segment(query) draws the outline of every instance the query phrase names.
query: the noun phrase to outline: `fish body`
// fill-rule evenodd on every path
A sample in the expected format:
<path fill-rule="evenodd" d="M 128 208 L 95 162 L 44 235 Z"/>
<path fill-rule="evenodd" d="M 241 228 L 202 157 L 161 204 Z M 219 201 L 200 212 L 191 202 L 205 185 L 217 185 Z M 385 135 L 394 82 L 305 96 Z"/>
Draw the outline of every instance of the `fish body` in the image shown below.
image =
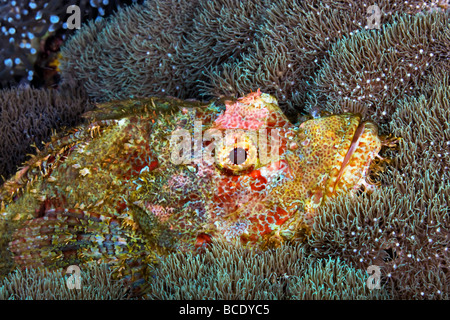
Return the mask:
<path fill-rule="evenodd" d="M 277 246 L 285 242 L 302 241 L 311 231 L 311 223 L 317 208 L 340 193 L 353 193 L 365 183 L 370 164 L 380 151 L 381 143 L 375 124 L 361 121 L 361 116 L 354 114 L 332 115 L 311 119 L 299 125 L 292 124 L 279 108 L 275 98 L 258 90 L 241 98 L 214 102 L 206 105 L 198 102 L 156 97 L 105 103 L 84 116 L 91 120 L 89 124 L 76 129 L 66 136 L 55 138 L 0 188 L 1 222 L 9 226 L 7 249 L 11 252 L 14 264 L 23 267 L 63 268 L 69 265 L 104 261 L 116 267 L 116 273 L 136 283 L 148 276 L 146 266 L 162 253 L 194 250 L 205 246 L 218 236 L 250 246 L 258 247 Z"/>

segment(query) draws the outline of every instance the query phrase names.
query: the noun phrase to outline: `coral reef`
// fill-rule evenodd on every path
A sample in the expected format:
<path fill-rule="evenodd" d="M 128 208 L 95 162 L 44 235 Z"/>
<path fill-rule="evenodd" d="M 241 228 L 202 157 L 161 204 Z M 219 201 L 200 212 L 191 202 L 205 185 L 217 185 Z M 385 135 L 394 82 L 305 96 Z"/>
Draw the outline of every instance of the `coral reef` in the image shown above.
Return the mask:
<path fill-rule="evenodd" d="M 43 148 L 43 142 L 48 142 L 53 131 L 77 125 L 82 122 L 81 114 L 91 109 L 91 105 L 88 101 L 83 90 L 66 88 L 59 91 L 48 89 L 13 88 L 0 90 L 0 183 L 7 179 L 27 159 L 29 154 L 34 154 L 36 148 Z"/>
<path fill-rule="evenodd" d="M 113 279 L 111 270 L 105 263 L 98 265 L 94 265 L 84 266 L 80 268 L 80 289 L 74 288 L 70 289 L 67 284 L 70 274 L 65 274 L 59 271 L 50 271 L 43 269 L 34 269 L 16 270 L 8 275 L 0 281 L 0 300 L 119 300 L 128 299 L 129 288 L 127 288 L 123 280 L 117 280 Z"/>

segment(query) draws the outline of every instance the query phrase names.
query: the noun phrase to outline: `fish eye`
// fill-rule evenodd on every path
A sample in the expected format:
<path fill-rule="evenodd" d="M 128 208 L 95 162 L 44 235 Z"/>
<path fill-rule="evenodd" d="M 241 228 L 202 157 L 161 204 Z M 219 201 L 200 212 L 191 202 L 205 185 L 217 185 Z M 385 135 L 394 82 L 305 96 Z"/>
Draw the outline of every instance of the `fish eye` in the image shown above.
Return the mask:
<path fill-rule="evenodd" d="M 247 150 L 243 149 L 245 148 L 235 147 L 232 151 L 231 149 L 229 156 L 230 162 L 234 164 L 235 165 L 240 165 L 244 163 L 247 158 Z"/>
<path fill-rule="evenodd" d="M 254 169 L 258 164 L 257 140 L 250 134 L 238 131 L 231 134 L 219 145 L 215 148 L 215 160 L 218 168 L 232 174 L 244 174 L 244 173 Z"/>

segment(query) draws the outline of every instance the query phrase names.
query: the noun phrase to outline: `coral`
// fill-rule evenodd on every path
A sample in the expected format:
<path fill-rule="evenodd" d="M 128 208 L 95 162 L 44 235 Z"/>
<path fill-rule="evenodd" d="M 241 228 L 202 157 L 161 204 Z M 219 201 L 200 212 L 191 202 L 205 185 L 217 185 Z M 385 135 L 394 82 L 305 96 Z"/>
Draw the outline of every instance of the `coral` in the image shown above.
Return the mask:
<path fill-rule="evenodd" d="M 4 89 L 0 91 L 0 182 L 2 183 L 6 179 L 27 159 L 27 155 L 35 152 L 35 147 L 42 148 L 42 141 L 49 141 L 52 131 L 64 127 L 70 127 L 82 123 L 81 115 L 92 107 L 84 94 L 83 90 L 66 88 L 60 91 L 44 89 L 40 89 L 20 88 L 21 89 Z"/>
<path fill-rule="evenodd" d="M 282 109 L 293 119 L 307 111 L 314 119 L 327 113 L 354 112 L 380 125 L 380 133 L 400 137 L 398 149 L 382 150 L 381 156 L 388 158 L 383 172 L 376 172 L 380 186 L 371 194 L 359 193 L 339 196 L 318 209 L 314 218 L 311 235 L 300 249 L 284 247 L 262 253 L 244 251 L 240 248 L 213 247 L 204 256 L 174 254 L 162 259 L 156 280 L 151 282 L 153 298 L 302 298 L 359 298 L 372 298 L 377 292 L 368 292 L 361 286 L 368 266 L 379 265 L 382 273 L 382 290 L 377 298 L 410 299 L 449 299 L 448 257 L 449 229 L 449 104 L 449 22 L 448 3 L 444 1 L 377 1 L 382 13 L 381 30 L 366 30 L 367 15 L 365 4 L 360 1 L 241 1 L 238 10 L 233 0 L 218 0 L 219 8 L 209 1 L 151 1 L 122 10 L 109 20 L 92 21 L 70 39 L 63 50 L 62 72 L 64 81 L 74 86 L 80 79 L 90 97 L 100 101 L 162 95 L 193 98 L 229 95 L 236 97 L 259 88 L 278 97 Z M 185 215 L 206 214 L 201 200 L 183 198 L 180 189 L 192 193 L 196 188 L 185 184 L 209 175 L 209 171 L 193 166 L 168 172 L 173 177 L 167 181 L 151 174 L 144 174 L 137 206 L 152 213 L 165 223 L 169 220 L 175 202 L 190 203 Z M 293 268 L 286 267 L 289 282 L 271 261 L 285 261 L 278 255 L 287 252 L 301 261 Z M 157 229 L 151 236 L 160 238 L 159 245 L 169 248 L 172 244 L 170 234 Z M 276 283 L 268 283 L 267 269 L 252 269 L 240 255 L 254 265 L 275 268 Z M 142 206 L 145 192 L 158 194 L 166 200 Z M 155 221 L 144 215 L 136 215 L 137 224 L 152 226 Z M 122 105 L 113 103 L 114 114 L 118 119 L 124 115 Z M 208 234 L 201 234 L 196 240 L 200 248 L 209 241 Z M 5 270 L 12 267 L 11 257 L 1 257 Z M 1 225 L 3 235 L 11 236 L 10 229 L 7 222 Z M 352 279 L 353 291 L 343 283 L 338 278 Z M 244 268 L 230 270 L 231 260 Z M 233 205 L 252 200 L 240 196 Z M 156 182 L 167 182 L 169 189 L 159 188 Z M 384 135 L 384 144 L 391 145 L 394 140 Z M 207 268 L 204 279 L 193 278 Z M 256 292 L 245 289 L 253 286 L 265 289 Z M 217 100 L 216 111 L 220 112 L 223 100 Z M 238 281 L 238 277 L 249 278 L 252 282 Z M 197 288 L 181 279 L 189 278 Z M 332 295 L 328 288 L 335 288 L 336 295 Z M 188 112 L 184 121 L 192 121 Z"/>
<path fill-rule="evenodd" d="M 394 135 L 402 137 L 399 153 L 394 157 L 387 173 L 383 175 L 383 184 L 388 185 L 370 196 L 359 198 L 342 197 L 320 209 L 315 221 L 314 231 L 308 243 L 314 256 L 323 257 L 340 257 L 355 266 L 365 268 L 373 264 L 381 265 L 386 287 L 390 285 L 392 294 L 395 299 L 449 299 L 450 286 L 449 277 L 449 261 L 450 213 L 448 199 L 450 199 L 449 175 L 450 129 L 450 114 L 449 110 L 450 91 L 448 70 L 434 73 L 439 77 L 430 77 L 428 96 L 407 97 L 399 102 L 389 124 L 390 130 Z"/>
<path fill-rule="evenodd" d="M 306 2 L 281 0 L 276 2 L 223 0 L 217 1 L 198 0 L 192 1 L 166 0 L 162 1 L 148 1 L 144 4 L 131 7 L 119 13 L 109 21 L 102 21 L 81 30 L 69 40 L 63 52 L 65 59 L 61 66 L 63 78 L 70 83 L 74 79 L 82 79 L 90 97 L 96 100 L 126 99 L 141 96 L 168 95 L 183 98 L 209 98 L 213 96 L 242 96 L 258 87 L 278 98 L 284 111 L 293 117 L 304 108 L 306 94 L 311 88 L 312 78 L 335 41 L 364 31 L 367 21 L 365 14 L 366 6 L 359 1 L 318 1 Z M 390 23 L 397 18 L 396 13 L 412 14 L 438 8 L 436 1 L 413 1 L 399 3 L 385 0 L 379 3 L 382 24 Z"/>
<path fill-rule="evenodd" d="M 339 260 L 321 259 L 311 258 L 302 246 L 286 246 L 268 251 L 257 251 L 243 248 L 235 243 L 228 243 L 221 239 L 215 239 L 211 247 L 201 255 L 177 253 L 164 257 L 155 270 L 154 278 L 148 298 L 152 299 L 201 300 L 221 299 L 228 300 L 237 300 L 310 299 L 389 299 L 388 293 L 384 290 L 369 290 L 366 285 L 368 275 L 364 272 L 353 268 Z"/>
<path fill-rule="evenodd" d="M 366 118 L 376 122 L 386 131 L 387 125 L 397 107 L 397 101 L 403 97 L 417 95 L 427 82 L 427 76 L 442 61 L 449 60 L 450 44 L 449 14 L 436 12 L 432 14 L 424 14 L 412 16 L 405 15 L 398 18 L 394 23 L 384 26 L 380 32 L 364 32 L 336 42 L 331 49 L 329 56 L 315 77 L 313 87 L 310 92 L 310 100 L 306 110 L 311 110 L 318 107 L 333 113 L 343 112 L 342 104 L 335 101 L 348 100 L 362 104 L 366 107 Z"/>
<path fill-rule="evenodd" d="M 124 99 L 139 96 L 169 95 L 184 98 L 197 98 L 196 82 L 204 78 L 203 71 L 245 52 L 252 43 L 247 30 L 257 29 L 259 13 L 265 9 L 258 1 L 238 1 L 232 0 L 210 1 L 191 1 L 167 0 L 165 1 L 147 1 L 143 6 L 134 6 L 120 12 L 108 22 L 102 21 L 91 24 L 72 37 L 62 51 L 64 58 L 61 67 L 64 80 L 69 83 L 74 79 L 82 79 L 89 94 L 93 99 L 102 101 L 114 99 Z M 118 80 L 121 84 L 120 89 L 117 85 Z"/>
<path fill-rule="evenodd" d="M 85 86 L 90 97 L 95 100 L 104 101 L 115 99 L 125 99 L 140 96 L 153 96 L 157 94 L 167 94 L 179 97 L 185 95 L 185 81 L 176 76 L 175 70 L 182 67 L 176 59 L 176 52 L 184 45 L 183 38 L 191 28 L 194 16 L 192 7 L 196 6 L 196 1 L 148 1 L 144 4 L 127 7 L 108 20 L 102 20 L 91 22 L 84 28 L 75 34 L 62 49 L 63 58 L 61 62 L 61 66 L 63 81 L 70 84 L 80 80 Z"/>
<path fill-rule="evenodd" d="M 450 125 L 449 100 L 450 96 L 449 77 L 449 43 L 448 14 L 434 13 L 409 17 L 405 16 L 376 34 L 363 34 L 338 42 L 333 48 L 329 59 L 318 73 L 316 92 L 320 92 L 319 107 L 331 112 L 347 111 L 356 107 L 355 102 L 364 109 L 366 117 L 383 124 L 383 130 L 401 138 L 400 149 L 396 152 L 387 152 L 392 161 L 381 180 L 384 187 L 369 197 L 353 198 L 343 197 L 321 209 L 316 219 L 313 235 L 308 242 L 314 254 L 321 257 L 337 256 L 361 268 L 374 264 L 380 265 L 386 286 L 390 286 L 393 297 L 397 299 L 449 299 L 449 260 L 448 247 L 450 232 L 448 202 L 450 190 L 448 186 L 449 173 Z M 390 39 L 401 33 L 403 41 L 397 43 Z M 329 83 L 337 83 L 330 91 Z M 367 84 L 368 79 L 374 84 Z"/>
<path fill-rule="evenodd" d="M 205 70 L 209 79 L 203 82 L 201 87 L 203 94 L 216 95 L 232 95 L 250 91 L 254 86 L 259 87 L 265 92 L 273 94 L 282 102 L 283 111 L 291 113 L 301 111 L 305 106 L 305 99 L 311 88 L 315 74 L 321 68 L 323 61 L 329 54 L 333 44 L 340 40 L 356 35 L 367 29 L 368 15 L 365 15 L 369 5 L 360 1 L 282 1 L 273 1 L 260 20 L 261 24 L 256 31 L 258 35 L 247 53 L 227 63 L 216 65 Z M 439 3 L 433 2 L 414 1 L 402 2 L 385 0 L 377 2 L 381 14 L 380 21 L 381 25 L 386 25 L 398 19 L 398 13 L 412 14 L 430 11 L 439 7 Z M 324 86 L 328 85 L 324 80 Z"/>
<path fill-rule="evenodd" d="M 132 1 L 110 0 L 106 1 L 96 0 L 67 0 L 63 1 L 57 0 L 20 0 L 10 1 L 2 0 L 0 3 L 0 20 L 1 24 L 0 41 L 1 45 L 0 54 L 0 86 L 3 87 L 14 85 L 18 83 L 30 83 L 36 75 L 34 65 L 41 49 L 41 40 L 46 38 L 49 35 L 57 33 L 70 34 L 73 30 L 68 30 L 65 22 L 69 16 L 66 12 L 68 6 L 73 5 L 79 5 L 81 16 L 81 22 L 98 17 L 105 17 L 116 11 L 119 6 L 140 1 Z"/>
<path fill-rule="evenodd" d="M 260 36 L 259 26 L 264 20 L 264 14 L 268 7 L 265 1 L 243 0 L 224 0 L 216 1 L 200 0 L 196 9 L 195 19 L 190 32 L 186 34 L 184 44 L 180 46 L 175 54 L 184 68 L 178 68 L 174 71 L 184 82 L 189 84 L 190 95 L 198 95 L 199 90 L 197 82 L 209 82 L 208 71 L 229 64 L 233 64 L 252 49 Z M 238 91 L 244 95 L 252 90 Z M 237 94 L 238 90 L 232 93 Z"/>
<path fill-rule="evenodd" d="M 445 207 L 450 189 L 441 181 L 437 186 L 429 177 L 434 175 L 433 168 L 420 172 L 421 176 L 410 179 L 400 187 L 393 187 L 373 195 L 368 199 L 360 200 L 342 198 L 322 209 L 315 221 L 315 227 L 308 242 L 314 257 L 339 257 L 357 268 L 365 270 L 371 265 L 380 265 L 384 279 L 384 285 L 395 299 L 448 299 L 448 240 L 449 234 L 448 211 Z M 437 190 L 417 201 L 417 194 L 423 194 L 431 188 Z"/>
<path fill-rule="evenodd" d="M 113 279 L 111 269 L 105 264 L 80 267 L 80 289 L 69 289 L 67 284 L 70 274 L 65 274 L 59 271 L 50 271 L 42 269 L 34 269 L 16 270 L 8 275 L 0 281 L 0 300 L 118 300 L 129 299 L 129 290 L 123 280 L 117 280 Z"/>

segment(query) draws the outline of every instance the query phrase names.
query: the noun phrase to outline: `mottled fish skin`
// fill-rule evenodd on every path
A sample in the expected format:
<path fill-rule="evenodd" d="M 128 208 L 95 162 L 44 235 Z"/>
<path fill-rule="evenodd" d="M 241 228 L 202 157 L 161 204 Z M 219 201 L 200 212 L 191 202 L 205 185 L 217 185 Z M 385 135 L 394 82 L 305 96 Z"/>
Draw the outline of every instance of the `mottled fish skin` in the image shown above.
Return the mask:
<path fill-rule="evenodd" d="M 17 266 L 57 268 L 94 262 L 105 262 L 114 266 L 117 276 L 125 277 L 138 288 L 148 276 L 147 265 L 157 260 L 157 255 L 169 252 L 194 250 L 207 244 L 216 236 L 239 241 L 244 245 L 258 247 L 276 246 L 288 241 L 302 241 L 311 231 L 311 222 L 317 207 L 340 193 L 352 193 L 364 184 L 371 163 L 382 147 L 376 126 L 369 122 L 361 122 L 360 115 L 350 114 L 331 115 L 309 120 L 297 126 L 290 123 L 278 106 L 276 98 L 258 91 L 236 100 L 215 101 L 207 105 L 170 98 L 146 98 L 106 103 L 85 115 L 91 122 L 66 136 L 53 139 L 45 148 L 25 164 L 21 170 L 0 188 L 1 219 L 12 231 L 8 247 Z M 182 146 L 193 146 L 186 159 L 181 158 Z"/>

